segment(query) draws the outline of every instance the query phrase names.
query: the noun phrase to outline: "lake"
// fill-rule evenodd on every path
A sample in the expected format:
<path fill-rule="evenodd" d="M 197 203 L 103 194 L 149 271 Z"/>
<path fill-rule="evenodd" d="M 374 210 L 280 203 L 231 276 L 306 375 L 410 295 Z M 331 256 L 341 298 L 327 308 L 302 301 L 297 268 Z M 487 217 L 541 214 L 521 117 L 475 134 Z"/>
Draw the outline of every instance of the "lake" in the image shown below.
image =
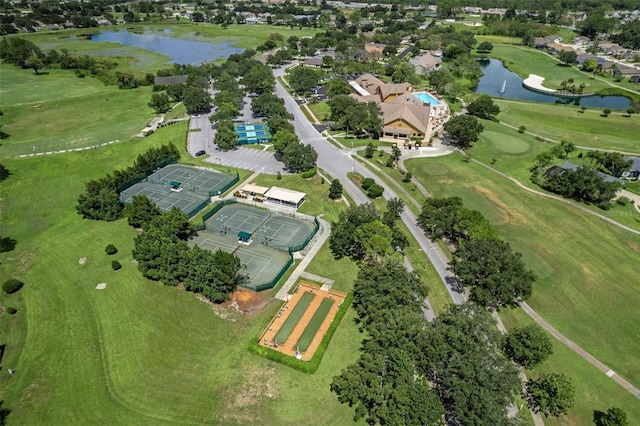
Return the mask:
<path fill-rule="evenodd" d="M 539 93 L 528 90 L 522 86 L 523 79 L 516 74 L 506 69 L 501 61 L 496 59 L 481 59 L 480 62 L 483 75 L 474 91 L 477 93 L 488 94 L 495 98 L 515 99 L 539 102 L 556 103 L 560 102 L 574 104 L 596 108 L 605 108 L 621 110 L 627 110 L 630 106 L 630 100 L 622 96 L 594 96 L 568 99 L 557 96 Z"/>
<path fill-rule="evenodd" d="M 242 53 L 244 49 L 233 47 L 233 42 L 217 43 L 213 43 L 175 38 L 167 35 L 170 31 L 165 31 L 153 33 L 148 31 L 143 34 L 132 33 L 124 29 L 116 32 L 112 31 L 103 32 L 91 36 L 91 41 L 96 42 L 107 42 L 116 43 L 139 48 L 147 50 L 170 57 L 169 63 L 190 64 L 198 65 L 203 62 L 213 61 L 220 58 L 226 58 L 232 54 Z"/>

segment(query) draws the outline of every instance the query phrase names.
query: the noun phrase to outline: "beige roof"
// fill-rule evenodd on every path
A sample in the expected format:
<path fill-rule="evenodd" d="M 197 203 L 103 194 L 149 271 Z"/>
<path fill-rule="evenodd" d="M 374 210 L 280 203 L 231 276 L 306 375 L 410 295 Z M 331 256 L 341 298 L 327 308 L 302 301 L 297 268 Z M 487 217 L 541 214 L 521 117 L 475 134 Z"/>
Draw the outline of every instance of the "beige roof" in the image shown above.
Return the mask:
<path fill-rule="evenodd" d="M 386 84 L 377 78 L 370 74 L 363 74 L 362 76 L 358 77 L 355 81 L 363 88 L 370 93 L 375 93 L 377 88 Z"/>
<path fill-rule="evenodd" d="M 441 58 L 435 57 L 431 53 L 427 53 L 411 60 L 411 63 L 415 66 L 420 66 L 427 70 L 431 70 L 441 63 Z"/>
<path fill-rule="evenodd" d="M 279 187 L 271 187 L 265 194 L 266 198 L 271 198 L 287 202 L 296 204 L 303 200 L 306 195 L 306 193 L 301 192 Z"/>
<path fill-rule="evenodd" d="M 267 187 L 265 187 L 257 185 L 253 183 L 249 183 L 240 188 L 241 191 L 245 192 L 254 193 L 259 195 L 263 195 L 270 189 Z"/>
<path fill-rule="evenodd" d="M 386 46 L 385 44 L 377 43 L 366 43 L 364 47 L 367 52 L 370 53 L 382 53 L 384 49 Z"/>
<path fill-rule="evenodd" d="M 378 89 L 382 99 L 383 100 L 389 96 L 395 94 L 401 94 L 412 91 L 412 86 L 408 83 L 389 83 L 391 84 L 385 84 L 381 85 Z"/>
<path fill-rule="evenodd" d="M 430 115 L 430 107 L 425 105 L 399 104 L 389 103 L 383 103 L 379 105 L 383 114 L 383 124 L 387 125 L 387 124 L 399 119 L 414 127 L 419 130 L 424 134 L 428 134 L 428 126 Z"/>

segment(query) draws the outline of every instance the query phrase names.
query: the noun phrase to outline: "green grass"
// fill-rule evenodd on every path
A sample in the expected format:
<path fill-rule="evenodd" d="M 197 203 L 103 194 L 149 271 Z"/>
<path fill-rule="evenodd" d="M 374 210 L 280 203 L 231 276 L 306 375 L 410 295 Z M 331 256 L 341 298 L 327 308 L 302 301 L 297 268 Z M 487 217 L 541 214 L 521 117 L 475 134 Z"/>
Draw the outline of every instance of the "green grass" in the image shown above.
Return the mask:
<path fill-rule="evenodd" d="M 475 37 L 478 42 L 478 44 L 484 42 L 482 41 L 487 41 L 493 44 L 521 45 L 522 45 L 522 38 L 518 37 L 503 36 L 495 35 L 476 35 Z"/>
<path fill-rule="evenodd" d="M 13 156 L 38 152 L 72 149 L 93 145 L 119 139 L 127 139 L 141 130 L 152 116 L 152 111 L 147 104 L 151 94 L 151 87 L 142 87 L 132 90 L 120 90 L 115 86 L 106 86 L 96 79 L 88 78 L 71 80 L 72 71 L 53 71 L 49 74 L 35 77 L 29 70 L 20 70 L 3 65 L 0 69 L 0 87 L 7 88 L 2 97 L 3 131 L 10 136 L 3 140 L 1 151 L 3 156 Z M 43 100 L 36 100 L 39 93 Z M 71 89 L 67 92 L 63 91 L 67 87 Z"/>
<path fill-rule="evenodd" d="M 629 424 L 640 424 L 640 406 L 637 399 L 601 372 L 550 335 L 548 335 L 553 344 L 553 355 L 545 362 L 532 370 L 526 372 L 528 378 L 538 378 L 541 374 L 556 373 L 560 372 L 569 376 L 576 389 L 576 397 L 574 407 L 570 410 L 569 415 L 558 418 L 543 418 L 546 425 L 593 425 L 593 416 L 594 410 L 605 412 L 609 408 L 615 406 L 623 408 L 627 412 Z M 526 326 L 534 322 L 520 309 L 514 310 L 502 310 L 500 315 L 507 329 Z"/>
<path fill-rule="evenodd" d="M 308 348 L 331 308 L 335 302 L 335 300 L 325 298 L 321 303 L 306 327 L 299 339 L 296 345 L 301 352 L 305 352 Z"/>
<path fill-rule="evenodd" d="M 328 121 L 330 114 L 330 109 L 328 103 L 325 101 L 319 101 L 321 102 L 311 103 L 307 104 L 316 117 L 321 121 Z"/>
<path fill-rule="evenodd" d="M 135 231 L 123 220 L 111 223 L 82 220 L 73 208 L 86 180 L 98 178 L 114 168 L 130 165 L 136 155 L 169 140 L 182 149 L 184 130 L 177 125 L 162 129 L 143 141 L 129 141 L 81 153 L 26 159 L 2 159 L 12 175 L 2 182 L 3 234 L 19 241 L 15 250 L 0 254 L 2 276 L 14 276 L 26 282 L 25 288 L 11 298 L 22 297 L 24 305 L 15 317 L 0 316 L 0 332 L 7 347 L 0 377 L 0 390 L 5 407 L 12 410 L 7 420 L 12 424 L 84 424 L 88 422 L 139 424 L 187 423 L 350 424 L 354 412 L 328 391 L 331 378 L 357 359 L 361 338 L 350 310 L 336 332 L 316 374 L 307 375 L 248 353 L 245 343 L 260 332 L 281 305 L 274 300 L 257 316 L 222 319 L 190 293 L 145 280 L 130 261 Z M 103 248 L 111 242 L 120 250 L 115 257 L 124 267 L 113 273 Z M 94 286 L 103 281 L 109 285 L 99 292 Z M 10 377 L 5 368 L 13 368 L 18 372 Z M 84 266 L 78 263 L 80 257 L 88 258 Z M 333 276 L 333 266 L 323 274 Z"/>
<path fill-rule="evenodd" d="M 634 359 L 640 348 L 635 325 L 640 321 L 640 311 L 636 310 L 640 283 L 637 279 L 637 266 L 640 262 L 640 238 L 561 202 L 544 198 L 524 191 L 511 182 L 476 164 L 464 162 L 459 154 L 446 157 L 409 160 L 406 165 L 434 196 L 460 196 L 467 206 L 481 211 L 498 230 L 500 235 L 518 251 L 522 252 L 525 262 L 538 276 L 533 295 L 529 301 L 530 305 L 555 327 L 603 362 L 633 383 L 640 384 L 640 369 Z"/>
<path fill-rule="evenodd" d="M 545 77 L 544 86 L 551 89 L 559 89 L 561 81 L 573 78 L 576 86 L 582 83 L 586 83 L 585 93 L 592 92 L 597 92 L 603 89 L 607 89 L 611 87 L 607 82 L 599 79 L 594 79 L 591 74 L 583 73 L 572 67 L 565 66 L 550 55 L 529 47 L 517 46 L 502 44 L 496 44 L 490 56 L 499 59 L 512 71 L 525 79 L 530 74 L 535 74 Z M 632 83 L 624 82 L 614 84 L 628 89 L 637 91 L 637 87 L 634 87 Z M 626 95 L 631 95 L 627 91 Z"/>
<path fill-rule="evenodd" d="M 312 301 L 317 296 L 310 292 L 306 292 L 302 296 L 300 300 L 296 305 L 287 319 L 283 324 L 274 338 L 274 342 L 285 343 L 289 336 Z"/>
<path fill-rule="evenodd" d="M 640 153 L 640 139 L 638 135 L 640 131 L 640 121 L 635 117 L 627 117 L 622 114 L 613 114 L 603 118 L 601 109 L 590 108 L 583 112 L 576 106 L 543 104 L 539 103 L 501 100 L 495 100 L 501 111 L 497 118 L 502 122 L 517 127 L 524 125 L 528 132 L 557 141 L 566 140 L 573 142 L 577 145 L 601 149 L 609 149 L 636 153 Z"/>

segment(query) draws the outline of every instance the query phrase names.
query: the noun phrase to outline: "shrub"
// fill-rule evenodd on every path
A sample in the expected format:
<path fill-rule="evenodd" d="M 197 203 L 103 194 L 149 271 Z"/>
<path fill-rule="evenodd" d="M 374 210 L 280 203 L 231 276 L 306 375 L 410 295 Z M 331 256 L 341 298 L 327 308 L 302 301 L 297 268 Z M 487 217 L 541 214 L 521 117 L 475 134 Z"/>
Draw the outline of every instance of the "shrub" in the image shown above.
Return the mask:
<path fill-rule="evenodd" d="M 16 279 L 12 279 L 14 278 L 8 280 L 3 283 L 3 289 L 7 294 L 11 294 L 15 293 L 21 289 L 23 287 L 24 283 Z"/>
<path fill-rule="evenodd" d="M 404 177 L 403 180 L 403 182 L 407 183 L 411 181 L 412 177 L 412 173 L 411 172 L 407 172 Z"/>
<path fill-rule="evenodd" d="M 112 255 L 117 253 L 118 251 L 116 247 L 112 244 L 110 244 L 106 246 L 105 251 L 108 255 Z"/>
<path fill-rule="evenodd" d="M 526 126 L 522 125 L 520 127 L 519 125 L 518 132 L 520 133 L 524 133 L 526 130 Z"/>
<path fill-rule="evenodd" d="M 617 205 L 625 206 L 631 202 L 631 201 L 629 198 L 622 196 L 616 200 Z"/>
<path fill-rule="evenodd" d="M 317 173 L 317 167 L 316 169 L 315 167 L 301 173 L 301 177 L 304 178 L 310 178 L 316 175 Z"/>
<path fill-rule="evenodd" d="M 113 260 L 111 263 L 112 268 L 115 272 L 116 271 L 122 268 L 121 264 L 116 260 Z"/>
<path fill-rule="evenodd" d="M 369 189 L 371 186 L 375 184 L 375 183 L 374 179 L 370 178 L 363 178 L 361 182 L 361 186 L 365 191 Z"/>
<path fill-rule="evenodd" d="M 374 183 L 368 190 L 367 193 L 368 197 L 374 199 L 379 197 L 382 196 L 384 189 L 379 185 Z"/>
<path fill-rule="evenodd" d="M 276 175 L 276 179 L 279 180 L 283 179 L 282 178 L 281 172 L 279 170 Z"/>
<path fill-rule="evenodd" d="M 7 312 L 9 315 L 13 315 L 17 313 L 17 309 L 13 307 L 9 307 L 7 308 Z"/>

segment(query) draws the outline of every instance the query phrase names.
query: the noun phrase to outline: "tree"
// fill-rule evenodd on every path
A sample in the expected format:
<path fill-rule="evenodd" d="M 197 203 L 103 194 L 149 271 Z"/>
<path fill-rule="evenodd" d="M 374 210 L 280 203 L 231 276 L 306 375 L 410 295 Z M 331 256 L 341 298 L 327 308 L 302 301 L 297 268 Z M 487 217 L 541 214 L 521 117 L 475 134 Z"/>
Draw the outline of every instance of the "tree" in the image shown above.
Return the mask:
<path fill-rule="evenodd" d="M 233 124 L 230 120 L 223 120 L 218 123 L 214 140 L 214 142 L 222 151 L 227 151 L 235 149 L 238 144 L 238 135 L 235 130 Z"/>
<path fill-rule="evenodd" d="M 127 204 L 124 209 L 124 215 L 127 217 L 129 225 L 135 228 L 140 228 L 144 229 L 153 219 L 161 214 L 161 211 L 159 207 L 145 196 L 141 196 L 135 195 L 132 199 L 131 203 Z"/>
<path fill-rule="evenodd" d="M 599 164 L 603 167 L 612 175 L 616 177 L 620 177 L 623 172 L 629 169 L 632 164 L 632 160 L 626 160 L 622 154 L 618 152 L 604 152 L 599 162 Z"/>
<path fill-rule="evenodd" d="M 516 306 L 519 299 L 526 299 L 531 295 L 532 285 L 536 278 L 535 274 L 525 266 L 520 253 L 512 252 L 508 243 L 494 238 L 478 238 L 478 239 L 463 240 L 452 261 L 452 269 L 466 287 L 471 288 L 471 297 L 478 303 L 489 307 Z"/>
<path fill-rule="evenodd" d="M 211 98 L 206 89 L 194 86 L 187 86 L 184 91 L 184 96 L 183 100 L 187 114 L 194 114 L 208 112 L 211 108 Z"/>
<path fill-rule="evenodd" d="M 114 259 L 111 263 L 111 266 L 114 271 L 116 271 L 122 268 L 122 266 L 119 261 L 115 260 Z"/>
<path fill-rule="evenodd" d="M 581 69 L 585 72 L 593 72 L 597 69 L 598 65 L 597 60 L 595 59 L 585 60 L 581 65 Z"/>
<path fill-rule="evenodd" d="M 618 407 L 613 407 L 608 409 L 606 413 L 604 413 L 596 423 L 599 426 L 627 426 L 630 424 L 627 418 L 626 412 L 622 409 Z"/>
<path fill-rule="evenodd" d="M 484 126 L 480 123 L 478 121 L 476 117 L 469 115 L 461 115 L 454 117 L 446 123 L 445 122 L 444 128 L 448 135 L 451 139 L 453 144 L 459 148 L 464 149 L 471 147 L 472 142 L 477 141 L 479 134 L 484 130 Z"/>
<path fill-rule="evenodd" d="M 378 198 L 382 195 L 384 191 L 383 187 L 375 183 L 369 187 L 367 191 L 367 196 L 370 198 L 374 199 Z"/>
<path fill-rule="evenodd" d="M 165 92 L 161 93 L 153 93 L 150 101 L 148 105 L 155 110 L 156 113 L 164 113 L 170 110 L 171 106 L 169 96 Z"/>
<path fill-rule="evenodd" d="M 553 416 L 557 417 L 563 414 L 567 414 L 570 408 L 574 405 L 575 389 L 569 378 L 563 374 L 553 373 L 551 374 L 545 374 L 535 380 L 528 380 L 526 387 L 528 404 L 531 409 L 536 412 L 542 413 L 546 416 Z"/>
<path fill-rule="evenodd" d="M 430 72 L 428 77 L 429 83 L 438 93 L 442 95 L 446 93 L 446 89 L 447 85 L 453 82 L 455 78 L 450 71 L 443 69 L 438 70 L 434 70 Z"/>
<path fill-rule="evenodd" d="M 570 141 L 562 140 L 559 145 L 564 155 L 563 159 L 567 159 L 570 153 L 575 151 L 576 149 L 576 145 Z"/>
<path fill-rule="evenodd" d="M 112 244 L 110 244 L 106 246 L 105 251 L 106 254 L 111 255 L 115 254 L 118 252 L 117 248 Z"/>
<path fill-rule="evenodd" d="M 273 146 L 277 154 L 281 156 L 285 151 L 288 146 L 293 143 L 299 144 L 299 139 L 296 134 L 292 131 L 287 130 L 283 130 L 275 133 L 272 140 Z"/>
<path fill-rule="evenodd" d="M 5 62 L 10 63 L 22 68 L 28 68 L 27 62 L 33 55 L 39 58 L 43 56 L 41 50 L 32 42 L 22 38 L 8 38 L 4 37 L 0 43 L 0 58 Z"/>
<path fill-rule="evenodd" d="M 336 96 L 341 95 L 347 95 L 351 93 L 352 89 L 348 82 L 341 78 L 332 78 L 328 83 L 329 88 L 327 92 L 327 95 L 330 99 Z"/>
<path fill-rule="evenodd" d="M 559 52 L 557 56 L 560 61 L 564 64 L 568 66 L 572 65 L 576 63 L 577 63 L 577 54 L 574 50 L 569 51 L 565 51 L 563 50 Z"/>
<path fill-rule="evenodd" d="M 608 108 L 605 108 L 602 115 L 605 117 L 607 117 L 611 114 L 612 110 Z"/>
<path fill-rule="evenodd" d="M 500 112 L 500 108 L 493 103 L 492 97 L 486 94 L 482 94 L 470 103 L 469 103 L 467 107 L 467 111 L 471 114 L 480 118 L 488 119 L 496 115 Z"/>
<path fill-rule="evenodd" d="M 524 367 L 530 369 L 544 362 L 553 352 L 553 346 L 548 336 L 542 328 L 537 325 L 533 324 L 521 328 L 517 328 L 509 332 L 507 335 L 504 346 L 507 356 L 515 362 Z"/>
<path fill-rule="evenodd" d="M 399 198 L 395 197 L 388 200 L 386 204 L 386 210 L 382 216 L 382 222 L 386 225 L 392 228 L 397 221 L 400 217 L 405 208 L 405 204 L 403 200 Z"/>
<path fill-rule="evenodd" d="M 329 188 L 329 193 L 328 195 L 330 199 L 334 200 L 338 199 L 342 197 L 343 187 L 339 180 L 340 179 L 334 179 L 331 183 L 330 187 Z"/>
<path fill-rule="evenodd" d="M 44 63 L 43 58 L 35 54 L 32 54 L 25 62 L 25 66 L 33 69 L 36 75 L 40 74 L 39 73 L 38 69 L 44 68 Z"/>
<path fill-rule="evenodd" d="M 365 223 L 371 222 L 380 218 L 379 213 L 375 207 L 371 204 L 365 204 L 352 207 L 346 211 L 341 213 L 338 222 L 332 223 L 332 230 L 329 241 L 331 250 L 334 257 L 337 260 L 348 257 L 354 260 L 362 260 L 365 254 L 362 246 L 362 242 L 357 239 L 356 235 L 358 227 Z"/>
<path fill-rule="evenodd" d="M 305 145 L 301 143 L 297 142 L 288 144 L 281 157 L 281 159 L 287 169 L 294 173 L 307 171 L 313 167 L 317 160 L 317 153 L 313 147 L 309 144 Z"/>
<path fill-rule="evenodd" d="M 375 145 L 372 144 L 374 143 L 370 143 L 366 146 L 365 151 L 365 157 L 371 159 L 369 158 L 373 158 L 374 152 L 375 154 L 376 149 Z"/>
<path fill-rule="evenodd" d="M 249 71 L 242 77 L 242 84 L 246 87 L 248 91 L 259 94 L 268 93 L 272 92 L 275 85 L 275 78 L 271 69 L 269 66 L 256 61 L 252 61 L 252 65 Z"/>
<path fill-rule="evenodd" d="M 487 41 L 484 41 L 478 45 L 477 50 L 480 53 L 490 53 L 493 49 L 493 44 Z"/>
<path fill-rule="evenodd" d="M 321 78 L 322 72 L 313 68 L 307 67 L 295 67 L 289 72 L 288 81 L 291 87 L 296 93 L 300 94 L 308 92 L 314 87 L 318 85 L 318 83 Z"/>

